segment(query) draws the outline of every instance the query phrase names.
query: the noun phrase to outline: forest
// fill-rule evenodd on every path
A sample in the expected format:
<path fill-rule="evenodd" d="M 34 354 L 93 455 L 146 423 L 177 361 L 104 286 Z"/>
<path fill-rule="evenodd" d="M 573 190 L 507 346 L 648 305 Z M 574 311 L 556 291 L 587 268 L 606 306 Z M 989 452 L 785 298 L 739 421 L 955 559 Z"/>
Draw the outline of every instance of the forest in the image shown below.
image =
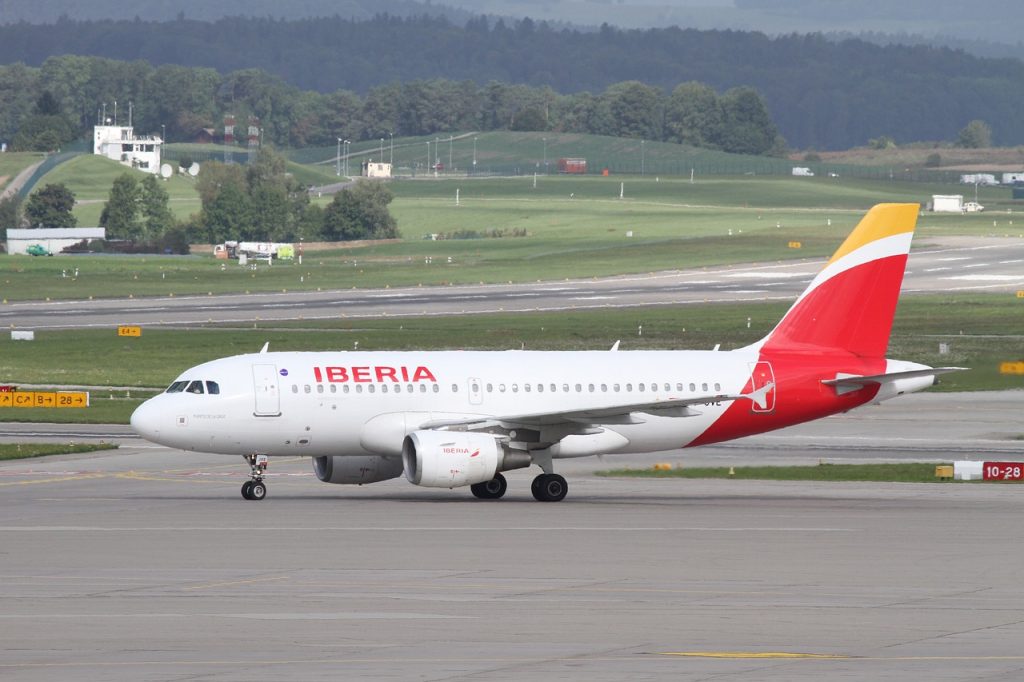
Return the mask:
<path fill-rule="evenodd" d="M 258 118 L 263 141 L 282 147 L 332 146 L 339 137 L 355 140 L 473 130 L 553 131 L 597 134 L 684 143 L 738 153 L 767 154 L 782 149 L 782 141 L 761 97 L 750 88 L 734 88 L 720 95 L 709 86 L 697 83 L 680 84 L 671 94 L 637 80 L 614 84 L 599 94 L 558 95 L 550 88 L 492 82 L 481 88 L 471 81 L 432 80 L 390 84 L 373 88 L 363 97 L 345 90 L 327 94 L 301 90 L 263 72 L 251 69 L 222 75 L 211 69 L 170 66 L 153 67 L 143 61 L 124 62 L 92 57 L 63 56 L 50 58 L 40 67 L 0 66 L 0 140 L 10 139 L 14 150 L 49 151 L 91 134 L 92 127 L 103 117 L 125 124 L 130 119 L 138 132 L 166 134 L 169 141 L 191 141 L 204 134 L 219 138 L 224 114 L 232 114 L 244 130 L 251 115 Z"/>
<path fill-rule="evenodd" d="M 883 135 L 899 142 L 951 139 L 972 118 L 991 122 L 996 145 L 1024 144 L 1024 61 L 973 57 L 961 51 L 923 46 L 882 46 L 854 39 L 835 42 L 820 35 L 790 35 L 770 38 L 761 33 L 680 29 L 622 30 L 603 25 L 597 32 L 558 27 L 527 19 L 507 22 L 478 17 L 459 25 L 445 18 L 378 15 L 368 21 L 336 17 L 295 20 L 235 17 L 206 23 L 185 18 L 165 22 L 60 20 L 44 26 L 21 23 L 0 26 L 0 63 L 9 64 L 0 87 L 5 98 L 24 67 L 41 67 L 56 54 L 95 56 L 128 61 L 139 90 L 149 68 L 170 65 L 201 68 L 201 77 L 216 97 L 230 102 L 241 85 L 261 71 L 299 90 L 344 98 L 378 99 L 382 90 L 400 83 L 445 81 L 485 90 L 491 82 L 528 87 L 564 96 L 595 97 L 615 84 L 636 80 L 660 90 L 665 98 L 680 83 L 703 82 L 719 93 L 744 85 L 758 91 L 780 133 L 794 148 L 827 150 L 856 146 Z M 101 93 L 103 99 L 129 98 L 125 90 Z M 11 135 L 10 116 L 0 120 L 0 135 Z M 98 101 L 87 103 L 93 113 Z"/>

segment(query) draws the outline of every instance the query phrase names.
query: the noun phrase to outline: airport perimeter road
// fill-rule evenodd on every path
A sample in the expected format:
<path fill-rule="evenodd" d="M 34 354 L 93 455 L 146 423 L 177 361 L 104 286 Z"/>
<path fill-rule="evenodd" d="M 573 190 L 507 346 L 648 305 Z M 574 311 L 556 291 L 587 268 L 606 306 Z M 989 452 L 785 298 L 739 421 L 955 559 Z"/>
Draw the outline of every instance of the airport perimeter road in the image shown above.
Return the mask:
<path fill-rule="evenodd" d="M 0 463 L 0 678 L 7 680 L 410 680 L 727 680 L 776 681 L 838 679 L 925 680 L 1018 680 L 1024 670 L 1024 585 L 1019 576 L 1024 557 L 1019 528 L 1024 508 L 1024 488 L 1014 484 L 840 484 L 694 480 L 603 479 L 588 475 L 587 467 L 611 466 L 618 458 L 566 462 L 571 492 L 561 504 L 537 503 L 528 493 L 532 471 L 509 472 L 509 492 L 502 501 L 475 501 L 466 490 L 422 490 L 400 479 L 361 487 L 321 485 L 305 459 L 272 460 L 266 501 L 244 502 L 238 492 L 245 470 L 240 458 L 189 454 L 127 439 L 119 451 Z M 1000 446 L 999 458 L 1024 459 L 1019 417 L 1023 393 L 915 395 L 819 423 L 835 437 L 829 461 L 876 457 L 882 449 L 931 448 L 937 460 L 974 442 L 978 456 Z M 826 436 L 809 426 L 759 438 L 788 438 L 788 454 L 771 450 L 782 441 L 743 440 L 734 445 L 780 458 L 817 456 L 810 442 Z M 701 448 L 714 459 L 750 457 L 740 450 Z M 2 425 L 8 439 L 33 427 Z"/>
<path fill-rule="evenodd" d="M 377 290 L 272 293 L 190 297 L 13 303 L 0 307 L 0 325 L 31 329 L 108 327 L 122 324 L 160 326 L 329 319 L 462 314 L 527 311 L 542 311 L 739 301 L 794 300 L 822 266 L 822 261 L 801 260 L 781 263 L 744 265 L 596 279 L 504 285 L 478 285 Z M 1024 288 L 1024 239 L 988 239 L 952 237 L 930 240 L 911 255 L 903 289 L 907 293 L 990 291 L 1012 292 Z"/>

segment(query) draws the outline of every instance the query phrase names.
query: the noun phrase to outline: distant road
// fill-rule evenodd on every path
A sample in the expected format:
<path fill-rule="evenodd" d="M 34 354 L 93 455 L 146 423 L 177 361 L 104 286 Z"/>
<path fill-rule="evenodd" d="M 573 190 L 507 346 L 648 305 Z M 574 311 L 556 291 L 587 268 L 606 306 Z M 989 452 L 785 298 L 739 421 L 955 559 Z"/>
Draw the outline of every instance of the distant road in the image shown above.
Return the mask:
<path fill-rule="evenodd" d="M 745 301 L 788 301 L 798 296 L 821 267 L 822 261 L 808 259 L 778 263 L 750 264 L 580 280 L 494 285 L 468 285 L 394 289 L 347 290 L 81 301 L 26 302 L 0 306 L 0 326 L 29 329 L 59 329 L 109 327 L 124 324 L 149 326 L 179 326 L 215 323 L 245 323 L 296 320 L 321 320 L 542 311 L 649 306 L 664 306 Z M 905 294 L 996 291 L 1009 293 L 1024 289 L 1024 239 L 951 237 L 931 240 L 911 255 L 903 289 Z"/>

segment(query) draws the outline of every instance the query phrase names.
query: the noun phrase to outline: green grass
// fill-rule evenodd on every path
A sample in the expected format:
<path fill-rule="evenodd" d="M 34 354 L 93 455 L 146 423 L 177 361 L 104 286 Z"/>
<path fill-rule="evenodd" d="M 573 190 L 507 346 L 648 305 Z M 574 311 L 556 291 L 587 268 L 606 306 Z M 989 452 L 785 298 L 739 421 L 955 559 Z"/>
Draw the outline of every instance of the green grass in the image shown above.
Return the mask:
<path fill-rule="evenodd" d="M 41 153 L 33 152 L 8 152 L 4 153 L 0 153 L 0 191 L 19 174 L 18 173 L 35 163 L 44 159 L 45 155 Z"/>
<path fill-rule="evenodd" d="M 597 471 L 594 475 L 608 477 L 675 478 L 700 479 L 724 479 L 794 481 L 851 482 L 890 482 L 927 483 L 948 482 L 935 477 L 936 463 L 850 464 L 824 464 L 810 466 L 764 466 L 734 467 L 730 475 L 730 467 L 682 467 L 669 470 L 639 469 L 620 469 Z"/>
<path fill-rule="evenodd" d="M 0 460 L 11 460 L 32 458 L 45 456 L 89 452 L 112 449 L 117 449 L 119 445 L 106 443 L 92 444 L 81 444 L 69 443 L 65 444 L 47 443 L 5 443 L 0 445 Z"/>
<path fill-rule="evenodd" d="M 71 264 L 69 260 L 0 257 L 1 296 L 9 301 L 124 296 L 161 296 L 227 292 L 333 289 L 541 280 L 599 276 L 801 257 L 824 258 L 831 254 L 868 207 L 879 200 L 926 200 L 922 185 L 865 181 L 833 182 L 799 178 L 717 178 L 692 184 L 683 180 L 626 179 L 626 199 L 618 200 L 619 180 L 605 178 L 544 177 L 533 187 L 532 178 L 395 182 L 392 208 L 406 239 L 398 242 L 308 254 L 302 269 L 292 262 L 252 271 L 206 257 L 74 257 L 80 274 L 76 280 L 60 277 Z M 986 213 L 979 216 L 924 216 L 916 244 L 927 244 L 930 237 L 950 234 L 1001 235 L 1013 230 L 1011 215 Z M 111 161 L 85 155 L 56 168 L 53 174 L 74 172 L 83 194 L 95 194 L 126 169 Z M 423 240 L 424 235 L 457 231 L 526 230 L 526 237 L 437 241 Z M 199 210 L 191 179 L 175 178 L 169 184 L 175 211 Z M 79 207 L 80 225 L 98 221 L 102 200 Z M 788 249 L 790 241 L 802 242 L 802 250 Z M 83 171 L 104 181 L 80 179 Z"/>

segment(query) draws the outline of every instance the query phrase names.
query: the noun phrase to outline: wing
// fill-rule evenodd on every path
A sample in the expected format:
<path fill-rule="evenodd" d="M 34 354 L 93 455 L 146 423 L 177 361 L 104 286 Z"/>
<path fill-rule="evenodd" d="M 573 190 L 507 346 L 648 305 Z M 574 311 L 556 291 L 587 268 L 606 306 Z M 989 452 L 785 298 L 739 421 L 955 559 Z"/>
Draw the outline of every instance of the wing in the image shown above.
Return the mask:
<path fill-rule="evenodd" d="M 624 403 L 596 408 L 486 416 L 433 420 L 421 424 L 420 429 L 441 429 L 453 427 L 470 427 L 487 424 L 520 425 L 537 427 L 564 424 L 620 424 L 643 423 L 642 414 L 675 418 L 696 416 L 702 413 L 694 407 L 715 403 L 739 400 L 751 400 L 761 407 L 765 407 L 767 394 L 774 388 L 774 384 L 769 383 L 758 390 L 744 394 L 711 394 L 682 399 L 670 399 L 655 401 Z"/>

